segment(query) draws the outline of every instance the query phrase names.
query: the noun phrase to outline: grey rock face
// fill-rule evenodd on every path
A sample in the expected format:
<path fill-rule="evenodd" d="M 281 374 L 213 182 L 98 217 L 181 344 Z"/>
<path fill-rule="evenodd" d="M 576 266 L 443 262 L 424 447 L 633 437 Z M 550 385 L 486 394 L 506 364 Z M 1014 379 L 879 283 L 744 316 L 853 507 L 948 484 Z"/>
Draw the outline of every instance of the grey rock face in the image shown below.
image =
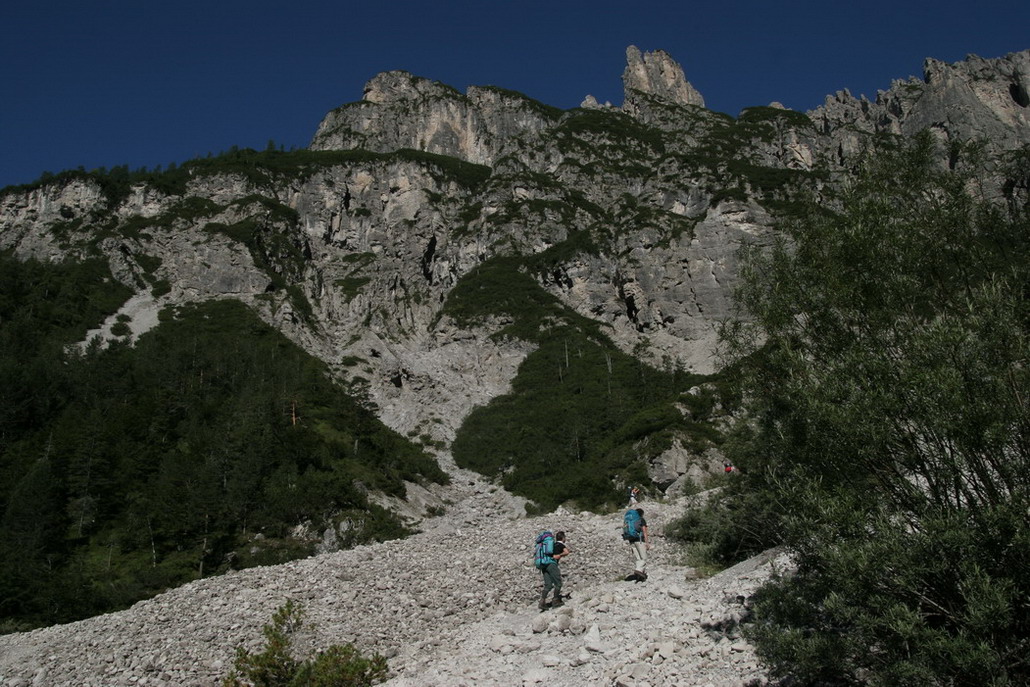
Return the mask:
<path fill-rule="evenodd" d="M 688 449 L 678 442 L 648 463 L 648 473 L 653 483 L 663 489 L 670 496 L 680 496 L 688 490 L 702 484 L 712 475 L 722 471 L 724 463 L 724 456 L 718 449 L 709 448 L 699 454 Z"/>
<path fill-rule="evenodd" d="M 922 80 L 913 78 L 895 81 L 888 91 L 879 91 L 874 102 L 853 96 L 846 90 L 827 97 L 824 105 L 808 113 L 820 132 L 830 137 L 845 156 L 858 150 L 861 133 L 887 132 L 894 134 L 911 135 L 928 128 L 946 141 L 969 140 L 984 140 L 992 151 L 1006 150 L 1030 143 L 1030 50 L 995 59 L 985 59 L 971 55 L 966 61 L 950 64 L 932 59 L 925 60 Z"/>
<path fill-rule="evenodd" d="M 520 137 L 540 130 L 549 125 L 554 115 L 549 109 L 520 94 L 491 87 L 472 87 L 464 94 L 451 87 L 400 71 L 392 71 L 376 76 L 366 84 L 363 101 L 338 108 L 327 115 L 318 128 L 310 146 L 314 150 L 362 149 L 386 152 L 407 148 L 454 157 L 481 164 L 489 164 L 510 151 Z"/>
<path fill-rule="evenodd" d="M 610 102 L 599 103 L 593 95 L 587 95 L 579 106 L 584 109 L 608 109 L 613 107 Z"/>
<path fill-rule="evenodd" d="M 103 206 L 104 202 L 102 191 L 97 185 L 83 181 L 74 181 L 61 185 L 47 185 L 23 194 L 9 193 L 0 197 L 0 250 L 9 250 L 17 246 L 21 254 L 44 261 L 58 258 L 64 254 L 57 236 L 58 232 L 41 231 L 42 227 L 52 226 L 56 227 L 69 226 L 78 221 L 94 209 Z"/>
<path fill-rule="evenodd" d="M 627 64 L 622 77 L 625 95 L 624 110 L 632 114 L 635 109 L 635 101 L 639 94 L 649 95 L 676 105 L 691 105 L 704 107 L 704 100 L 700 93 L 686 80 L 682 67 L 665 51 L 659 50 L 653 52 L 643 53 L 635 46 L 631 46 L 626 50 Z"/>

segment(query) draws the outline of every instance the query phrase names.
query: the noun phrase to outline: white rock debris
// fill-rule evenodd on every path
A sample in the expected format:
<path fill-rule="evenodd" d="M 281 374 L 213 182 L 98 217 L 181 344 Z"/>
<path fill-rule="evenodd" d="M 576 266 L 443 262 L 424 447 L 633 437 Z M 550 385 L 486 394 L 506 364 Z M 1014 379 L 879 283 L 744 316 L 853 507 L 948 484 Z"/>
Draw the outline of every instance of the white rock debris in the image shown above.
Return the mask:
<path fill-rule="evenodd" d="M 685 503 L 642 502 L 654 540 L 644 584 L 622 580 L 632 568 L 630 551 L 620 538 L 621 514 L 570 513 L 561 508 L 546 516 L 512 519 L 513 496 L 458 470 L 446 496 L 454 502 L 445 515 L 425 522 L 425 531 L 409 538 L 326 554 L 281 565 L 250 569 L 187 584 L 122 611 L 74 623 L 0 637 L 0 685 L 11 687 L 214 686 L 230 669 L 237 644 L 257 651 L 263 644 L 261 629 L 277 608 L 290 599 L 304 607 L 304 625 L 294 639 L 297 650 L 306 655 L 335 644 L 354 643 L 363 653 L 379 652 L 388 658 L 392 687 L 512 685 L 736 686 L 765 684 L 766 679 L 751 646 L 733 629 L 746 612 L 743 602 L 783 559 L 771 554 L 703 580 L 681 562 L 682 551 L 664 536 L 664 526 L 682 512 Z M 562 564 L 569 599 L 563 607 L 542 613 L 535 608 L 542 582 L 531 561 L 532 540 L 540 529 L 565 529 L 573 553 Z"/>

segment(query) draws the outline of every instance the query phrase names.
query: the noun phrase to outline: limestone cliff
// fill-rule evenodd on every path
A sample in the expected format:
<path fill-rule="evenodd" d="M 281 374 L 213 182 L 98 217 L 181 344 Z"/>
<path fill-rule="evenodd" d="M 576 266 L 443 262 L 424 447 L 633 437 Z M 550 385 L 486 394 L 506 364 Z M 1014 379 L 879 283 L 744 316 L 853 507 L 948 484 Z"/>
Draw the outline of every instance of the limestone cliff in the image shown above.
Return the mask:
<path fill-rule="evenodd" d="M 321 122 L 307 151 L 265 159 L 257 155 L 220 167 L 195 164 L 178 185 L 139 183 L 116 194 L 88 176 L 6 190 L 0 198 L 0 249 L 46 260 L 98 252 L 109 258 L 115 276 L 152 306 L 215 298 L 235 298 L 247 303 L 303 347 L 331 364 L 341 379 L 366 389 L 382 420 L 402 433 L 429 437 L 445 447 L 469 411 L 505 391 L 531 344 L 490 338 L 503 321 L 462 328 L 441 312 L 454 286 L 493 256 L 539 256 L 543 266 L 532 274 L 541 286 L 579 314 L 597 322 L 620 349 L 659 364 L 705 373 L 718 369 L 717 328 L 735 315 L 731 297 L 737 274 L 737 251 L 741 244 L 771 241 L 778 220 L 799 189 L 818 190 L 860 147 L 865 136 L 884 131 L 908 136 L 927 127 L 948 139 L 987 138 L 996 150 L 1030 143 L 1030 50 L 995 60 L 973 58 L 953 66 L 928 59 L 923 80 L 897 82 L 873 102 L 840 92 L 808 115 L 776 107 L 747 108 L 737 119 L 709 111 L 678 65 L 665 52 L 642 53 L 632 46 L 627 52 L 625 103 L 619 108 L 596 105 L 564 111 L 497 87 L 471 87 L 465 92 L 397 70 L 371 79 L 360 101 L 334 109 Z M 651 467 L 656 480 L 666 486 L 713 458 L 675 454 Z M 131 322 L 137 336 L 148 317 Z"/>
<path fill-rule="evenodd" d="M 392 71 L 377 75 L 367 83 L 361 101 L 342 106 L 329 113 L 318 127 L 311 144 L 313 150 L 363 149 L 385 152 L 408 148 L 455 157 L 476 163 L 491 165 L 495 160 L 517 148 L 521 137 L 540 131 L 549 125 L 559 112 L 517 93 L 494 87 L 472 87 L 464 94 L 449 86 L 400 71 Z"/>
<path fill-rule="evenodd" d="M 625 91 L 623 110 L 631 114 L 636 114 L 638 106 L 637 100 L 641 96 L 651 96 L 674 104 L 704 107 L 705 103 L 703 97 L 686 79 L 682 68 L 669 54 L 661 50 L 643 54 L 636 46 L 630 46 L 627 50 L 627 65 L 622 77 Z"/>
<path fill-rule="evenodd" d="M 856 98 L 846 90 L 827 97 L 823 106 L 808 113 L 820 132 L 836 145 L 838 157 L 854 154 L 859 148 L 864 135 L 883 132 L 909 136 L 927 128 L 944 141 L 980 140 L 994 151 L 1010 150 L 1030 143 L 1030 50 L 994 59 L 985 59 L 971 54 L 966 61 L 950 64 L 929 58 L 924 62 L 922 79 L 896 80 L 887 91 L 879 90 L 873 102 L 864 97 Z"/>

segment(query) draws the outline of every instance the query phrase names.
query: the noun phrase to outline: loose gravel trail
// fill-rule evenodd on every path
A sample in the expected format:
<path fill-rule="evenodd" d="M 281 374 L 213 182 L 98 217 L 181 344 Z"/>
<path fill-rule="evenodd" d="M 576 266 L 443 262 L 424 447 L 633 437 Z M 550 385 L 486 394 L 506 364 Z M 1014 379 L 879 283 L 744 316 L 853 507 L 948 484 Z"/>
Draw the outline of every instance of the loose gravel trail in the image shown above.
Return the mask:
<path fill-rule="evenodd" d="M 451 465 L 453 481 L 442 496 L 450 504 L 445 515 L 424 521 L 422 532 L 409 538 L 316 556 L 282 565 L 250 569 L 186 584 L 123 611 L 64 625 L 0 637 L 0 685 L 7 687 L 52 686 L 111 687 L 138 685 L 174 687 L 218 685 L 229 669 L 236 645 L 257 649 L 262 645 L 261 629 L 277 608 L 290 598 L 304 608 L 304 624 L 294 642 L 302 653 L 352 641 L 362 652 L 379 652 L 389 659 L 392 687 L 468 685 L 517 685 L 657 687 L 663 685 L 738 687 L 766 682 L 752 649 L 733 629 L 746 611 L 743 602 L 783 559 L 770 554 L 701 581 L 682 561 L 682 552 L 663 536 L 665 525 L 684 511 L 684 503 L 642 502 L 654 541 L 648 564 L 649 580 L 639 584 L 622 580 L 632 569 L 632 555 L 620 536 L 621 514 L 570 513 L 562 509 L 542 517 L 517 517 L 523 501 Z M 541 613 L 535 608 L 542 579 L 531 563 L 533 537 L 544 528 L 566 530 L 573 553 L 562 562 L 566 590 L 573 595 L 564 607 Z"/>

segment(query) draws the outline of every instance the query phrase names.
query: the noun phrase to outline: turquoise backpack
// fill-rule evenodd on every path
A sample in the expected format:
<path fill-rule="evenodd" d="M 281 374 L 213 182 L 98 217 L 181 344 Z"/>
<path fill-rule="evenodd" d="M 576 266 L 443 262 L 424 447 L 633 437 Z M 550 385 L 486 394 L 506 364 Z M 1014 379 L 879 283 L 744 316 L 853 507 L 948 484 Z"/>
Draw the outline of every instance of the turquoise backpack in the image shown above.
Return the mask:
<path fill-rule="evenodd" d="M 623 539 L 631 541 L 640 540 L 642 534 L 640 524 L 641 517 L 636 509 L 628 509 L 624 515 L 623 534 Z"/>
<path fill-rule="evenodd" d="M 551 563 L 555 562 L 552 556 L 554 549 L 554 539 L 553 534 L 549 531 L 543 531 L 536 537 L 535 544 L 534 564 L 538 569 L 542 569 Z"/>

